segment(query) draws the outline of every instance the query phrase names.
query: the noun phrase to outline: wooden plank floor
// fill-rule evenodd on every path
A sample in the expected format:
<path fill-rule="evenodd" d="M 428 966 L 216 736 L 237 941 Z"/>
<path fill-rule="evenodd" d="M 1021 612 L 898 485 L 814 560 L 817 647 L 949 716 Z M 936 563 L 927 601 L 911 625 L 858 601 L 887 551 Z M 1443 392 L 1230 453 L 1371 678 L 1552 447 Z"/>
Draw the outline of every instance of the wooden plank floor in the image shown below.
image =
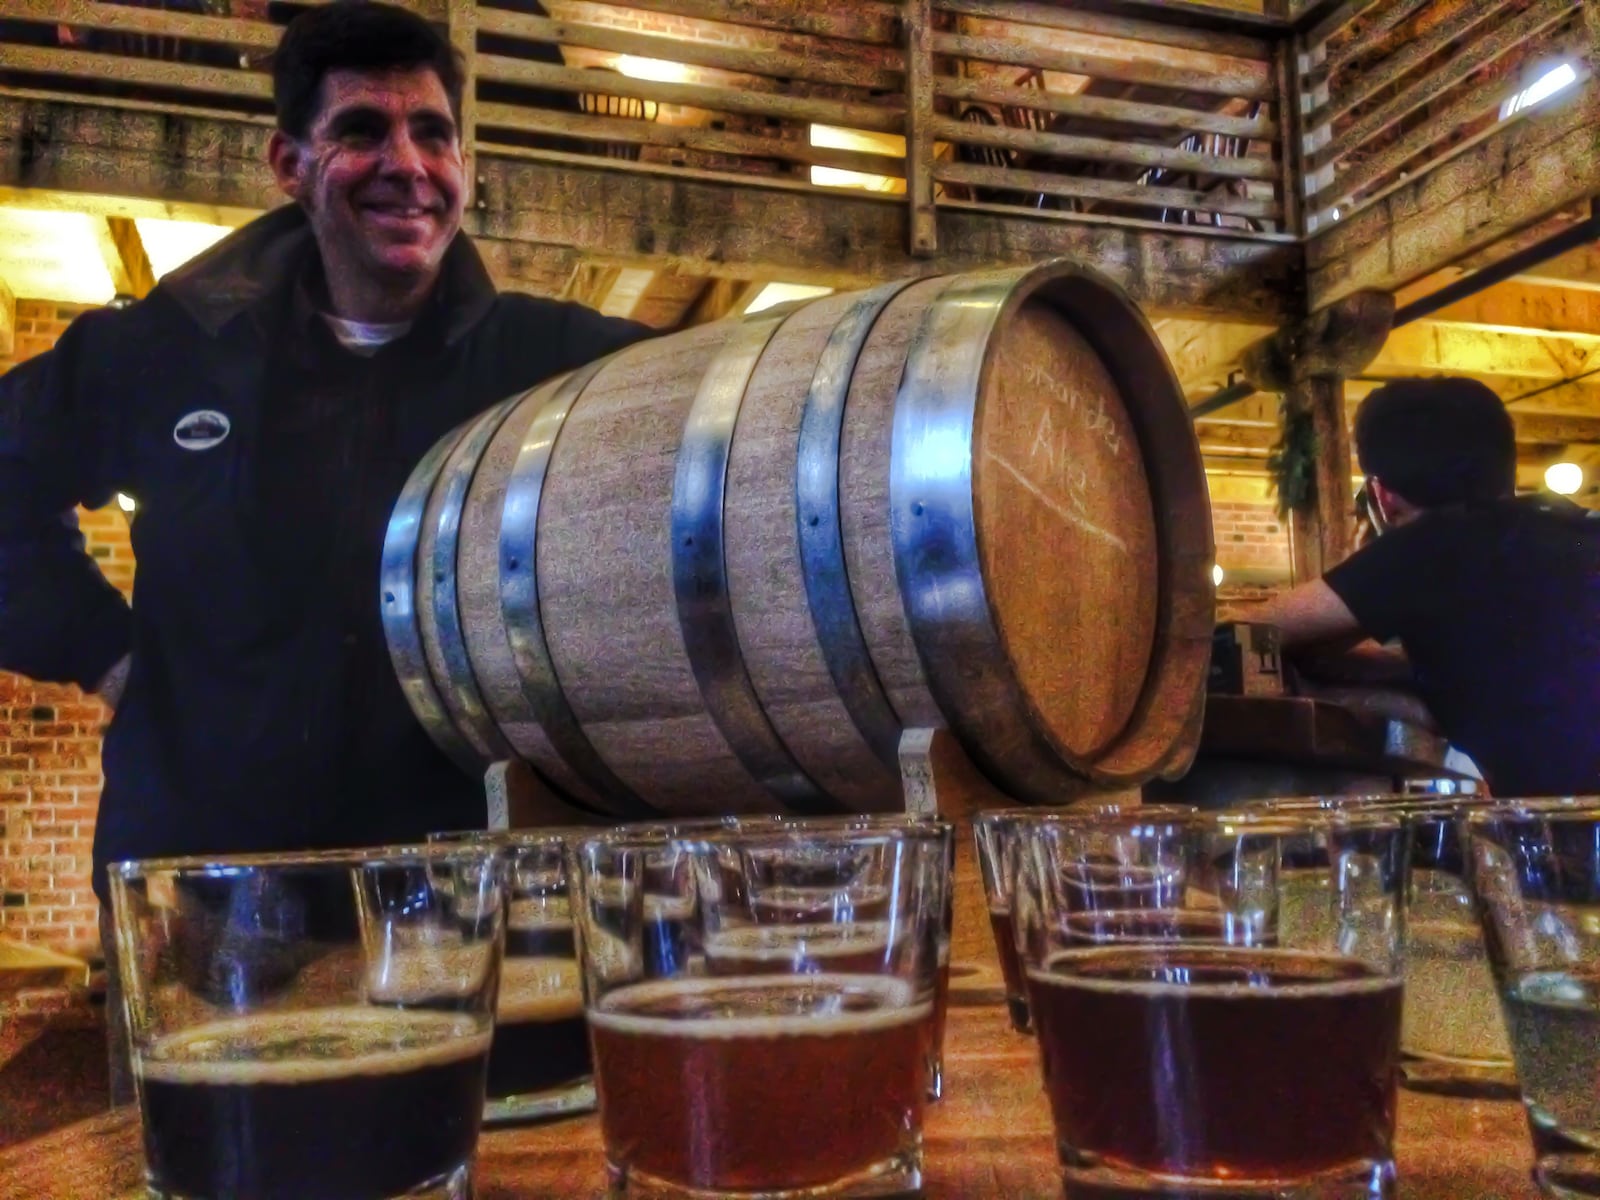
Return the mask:
<path fill-rule="evenodd" d="M 987 1196 L 1011 1200 L 1060 1200 L 1049 1121 L 1032 1040 L 1011 1032 L 1000 1007 L 952 1007 L 949 1025 L 947 1098 L 931 1110 L 927 1126 L 926 1196 L 931 1200 L 967 1200 Z M 1403 1200 L 1538 1200 L 1528 1178 L 1531 1154 L 1520 1106 L 1510 1102 L 1473 1102 L 1402 1093 L 1398 1152 Z M 141 1195 L 142 1165 L 135 1119 L 126 1111 L 86 1121 L 0 1153 L 0 1197 L 4 1200 L 104 1200 Z M 597 1121 L 591 1116 L 534 1127 L 488 1133 L 482 1139 L 477 1176 L 479 1200 L 558 1197 L 568 1200 L 597 1200 L 605 1194 Z"/>

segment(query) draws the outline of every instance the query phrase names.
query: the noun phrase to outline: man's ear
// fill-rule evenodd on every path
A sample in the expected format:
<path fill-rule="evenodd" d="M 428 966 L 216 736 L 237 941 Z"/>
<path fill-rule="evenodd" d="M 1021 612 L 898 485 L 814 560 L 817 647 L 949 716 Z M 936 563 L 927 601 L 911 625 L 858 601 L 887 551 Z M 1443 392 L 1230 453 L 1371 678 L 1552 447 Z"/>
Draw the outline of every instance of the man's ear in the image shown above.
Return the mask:
<path fill-rule="evenodd" d="M 298 200 L 300 196 L 300 176 L 304 153 L 300 144 L 281 129 L 275 129 L 270 137 L 267 152 L 268 161 L 280 190 L 291 199 Z"/>

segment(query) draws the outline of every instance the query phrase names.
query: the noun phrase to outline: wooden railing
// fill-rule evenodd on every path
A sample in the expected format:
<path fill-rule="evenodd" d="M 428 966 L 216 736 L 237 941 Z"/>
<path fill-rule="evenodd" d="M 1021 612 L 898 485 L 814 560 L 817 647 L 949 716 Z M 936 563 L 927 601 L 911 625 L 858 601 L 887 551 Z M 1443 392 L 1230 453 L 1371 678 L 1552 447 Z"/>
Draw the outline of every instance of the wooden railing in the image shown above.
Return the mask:
<path fill-rule="evenodd" d="M 1508 123 L 1522 120 L 1561 90 L 1588 85 L 1582 0 L 1358 0 L 1341 4 L 1332 18 L 1298 38 L 1297 71 L 1302 113 L 1297 174 L 1301 180 L 1306 232 L 1314 235 L 1467 150 Z"/>
<path fill-rule="evenodd" d="M 517 0 L 411 0 L 411 7 L 448 25 L 469 71 L 468 144 L 476 154 L 604 159 L 609 169 L 699 173 L 813 189 L 850 188 L 911 206 L 913 249 L 934 250 L 936 208 L 956 205 L 1052 219 L 1192 225 L 1252 238 L 1292 236 L 1280 106 L 1283 65 L 1264 18 L 1231 32 L 1166 23 L 1158 17 L 1113 17 L 1031 0 L 857 0 L 825 6 L 782 0 Z M 266 60 L 280 33 L 263 0 L 0 0 L 0 90 L 94 102 L 225 113 L 260 121 L 271 114 Z M 1177 3 L 1170 10 L 1220 11 L 1213 6 Z"/>

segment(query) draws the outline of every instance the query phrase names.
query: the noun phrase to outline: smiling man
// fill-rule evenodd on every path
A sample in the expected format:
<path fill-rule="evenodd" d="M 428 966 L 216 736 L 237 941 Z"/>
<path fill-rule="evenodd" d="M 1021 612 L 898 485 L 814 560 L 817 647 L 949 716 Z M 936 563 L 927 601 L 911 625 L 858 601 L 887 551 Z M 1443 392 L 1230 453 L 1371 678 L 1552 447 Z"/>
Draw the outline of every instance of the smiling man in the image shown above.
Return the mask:
<path fill-rule="evenodd" d="M 116 709 L 103 749 L 105 783 L 95 841 L 96 889 L 104 897 L 104 864 L 122 858 L 387 843 L 484 821 L 482 786 L 451 767 L 410 714 L 389 664 L 375 595 L 386 519 L 411 468 L 445 432 L 493 403 L 644 336 L 646 328 L 561 302 L 497 292 L 460 224 L 467 186 L 458 125 L 463 73 L 447 42 L 424 20 L 380 3 L 335 3 L 306 11 L 286 29 L 273 68 L 278 127 L 269 144 L 270 167 L 290 203 L 253 222 L 161 282 L 142 303 L 80 316 L 52 350 L 0 377 L 0 668 L 97 691 Z M 131 609 L 100 575 L 75 529 L 74 505 L 102 506 L 118 491 L 136 497 L 137 590 Z"/>

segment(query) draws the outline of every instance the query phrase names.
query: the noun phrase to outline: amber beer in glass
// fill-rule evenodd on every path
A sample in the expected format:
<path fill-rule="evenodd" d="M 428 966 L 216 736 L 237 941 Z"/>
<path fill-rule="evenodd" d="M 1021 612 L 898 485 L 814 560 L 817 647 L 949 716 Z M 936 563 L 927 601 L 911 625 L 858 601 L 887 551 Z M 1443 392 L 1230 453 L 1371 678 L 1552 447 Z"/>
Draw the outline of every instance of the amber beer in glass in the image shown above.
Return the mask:
<path fill-rule="evenodd" d="M 1394 1196 L 1393 1140 L 1401 1010 L 1406 841 L 1403 823 L 1389 816 L 1192 814 L 1153 820 L 1132 811 L 1085 822 L 1036 822 L 1019 828 L 1015 887 L 1035 916 L 1021 949 L 1068 1197 L 1203 1197 L 1348 1200 Z M 1329 919 L 1289 931 L 1279 919 L 1286 863 L 1303 870 L 1320 857 L 1327 876 Z M 1132 908 L 1127 887 L 1082 888 L 1087 868 L 1102 866 L 1110 849 L 1131 880 L 1152 880 L 1160 902 Z"/>
<path fill-rule="evenodd" d="M 940 926 L 948 883 L 948 831 L 906 821 L 860 828 L 808 823 L 652 837 L 621 831 L 582 840 L 572 850 L 572 868 L 604 1146 L 612 1191 L 615 1196 L 866 1197 L 912 1193 L 921 1186 L 921 1127 L 927 1099 Z M 677 961 L 646 953 L 655 916 L 646 894 L 646 864 L 664 857 L 689 862 L 692 953 Z M 764 892 L 798 886 L 838 889 L 840 904 L 808 904 L 802 922 L 786 903 L 767 903 Z M 869 897 L 864 919 L 843 896 Z"/>
<path fill-rule="evenodd" d="M 1014 907 L 1014 875 L 1013 844 L 1018 823 L 1046 821 L 1086 821 L 1105 814 L 1132 810 L 1152 815 L 1193 812 L 1192 807 L 1178 805 L 1142 806 L 1137 804 L 1083 803 L 1064 807 L 1035 806 L 987 810 L 974 816 L 973 825 L 977 857 L 1012 1025 L 1019 1033 L 1031 1030 L 1025 979 L 1020 963 Z M 1101 861 L 1098 880 L 1092 868 L 1086 870 L 1078 885 L 1083 888 L 1110 882 L 1109 871 L 1115 868 L 1115 859 Z M 1154 898 L 1154 880 L 1148 881 L 1152 886 L 1140 888 L 1125 874 L 1119 877 L 1135 895 L 1133 903 Z"/>
<path fill-rule="evenodd" d="M 491 848 L 457 845 L 323 853 L 117 863 L 110 872 L 135 1079 L 140 1101 L 149 1194 L 159 1200 L 392 1200 L 399 1197 L 464 1198 L 470 1194 L 469 1169 L 479 1132 L 501 954 L 503 903 Z"/>

